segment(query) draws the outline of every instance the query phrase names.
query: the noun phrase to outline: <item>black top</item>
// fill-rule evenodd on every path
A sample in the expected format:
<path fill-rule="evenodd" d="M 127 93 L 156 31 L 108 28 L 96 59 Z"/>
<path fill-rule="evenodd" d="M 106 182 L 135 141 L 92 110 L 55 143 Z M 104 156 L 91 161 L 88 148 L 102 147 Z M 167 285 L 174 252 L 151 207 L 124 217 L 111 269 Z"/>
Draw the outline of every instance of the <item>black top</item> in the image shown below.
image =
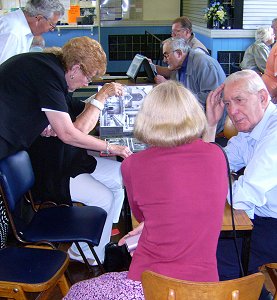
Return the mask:
<path fill-rule="evenodd" d="M 86 150 L 63 143 L 63 142 L 56 137 L 42 137 L 38 137 L 29 150 L 35 175 L 35 185 L 33 191 L 35 201 L 39 202 L 52 201 L 58 204 L 64 203 L 67 204 L 71 204 L 71 201 L 69 189 L 69 179 L 83 173 L 92 173 L 95 169 L 96 165 L 96 161 L 94 157 L 87 154 Z M 77 116 L 83 111 L 85 104 L 79 100 L 75 99 L 68 95 L 66 99 L 68 106 L 68 111 L 73 123 Z"/>
<path fill-rule="evenodd" d="M 32 52 L 31 53 L 20 54 L 12 57 L 0 65 L 0 149 L 1 149 L 1 143 L 5 141 L 10 144 L 9 150 L 1 150 L 0 151 L 0 159 L 16 151 L 28 148 L 35 139 L 44 129 L 49 123 L 44 112 L 40 108 L 46 108 L 64 112 L 68 111 L 66 100 L 68 93 L 64 70 L 62 64 L 56 56 L 52 54 Z"/>

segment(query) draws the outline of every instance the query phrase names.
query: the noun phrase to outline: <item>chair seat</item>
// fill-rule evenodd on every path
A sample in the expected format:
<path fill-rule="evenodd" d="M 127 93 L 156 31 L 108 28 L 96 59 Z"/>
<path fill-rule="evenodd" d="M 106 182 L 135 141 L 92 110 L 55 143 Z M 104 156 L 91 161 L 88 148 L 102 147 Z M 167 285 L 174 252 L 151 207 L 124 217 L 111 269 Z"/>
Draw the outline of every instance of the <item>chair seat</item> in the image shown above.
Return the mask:
<path fill-rule="evenodd" d="M 106 217 L 106 213 L 102 208 L 91 206 L 87 206 L 85 207 L 53 207 L 42 209 L 37 212 L 29 225 L 23 232 L 23 237 L 26 241 L 33 242 L 44 240 L 52 242 L 69 242 L 80 241 L 92 243 L 95 247 L 99 244 L 102 233 L 102 229 L 105 223 Z M 72 224 L 82 224 L 82 226 L 77 226 Z"/>
<path fill-rule="evenodd" d="M 0 250 L 0 282 L 13 282 L 29 284 L 39 284 L 44 283 L 50 280 L 60 269 L 64 264 L 67 259 L 67 254 L 64 252 L 59 250 L 55 250 L 32 248 L 26 248 L 8 247 Z"/>

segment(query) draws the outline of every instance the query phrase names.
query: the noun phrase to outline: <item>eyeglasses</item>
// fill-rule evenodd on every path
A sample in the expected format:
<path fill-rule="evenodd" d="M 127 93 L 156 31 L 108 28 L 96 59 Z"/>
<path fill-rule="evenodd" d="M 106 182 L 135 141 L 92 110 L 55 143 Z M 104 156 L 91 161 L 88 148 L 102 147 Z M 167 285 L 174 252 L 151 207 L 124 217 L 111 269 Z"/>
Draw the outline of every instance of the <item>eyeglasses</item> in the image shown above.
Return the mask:
<path fill-rule="evenodd" d="M 177 50 L 172 50 L 174 51 L 171 51 L 167 53 L 168 52 L 163 53 L 163 57 L 164 59 L 168 59 L 171 52 L 172 53 L 176 51 Z"/>
<path fill-rule="evenodd" d="M 57 24 L 54 24 L 49 21 L 47 17 L 43 16 L 43 17 L 48 23 L 51 27 L 50 31 L 51 30 L 54 30 L 56 28 Z"/>
<path fill-rule="evenodd" d="M 93 76 L 87 75 L 87 73 L 85 69 L 82 65 L 80 65 L 80 69 L 85 77 L 86 77 L 88 84 L 92 82 L 92 80 Z"/>
<path fill-rule="evenodd" d="M 185 28 L 181 28 L 181 29 L 172 30 L 171 33 L 173 35 L 177 35 L 179 32 L 187 30 Z"/>

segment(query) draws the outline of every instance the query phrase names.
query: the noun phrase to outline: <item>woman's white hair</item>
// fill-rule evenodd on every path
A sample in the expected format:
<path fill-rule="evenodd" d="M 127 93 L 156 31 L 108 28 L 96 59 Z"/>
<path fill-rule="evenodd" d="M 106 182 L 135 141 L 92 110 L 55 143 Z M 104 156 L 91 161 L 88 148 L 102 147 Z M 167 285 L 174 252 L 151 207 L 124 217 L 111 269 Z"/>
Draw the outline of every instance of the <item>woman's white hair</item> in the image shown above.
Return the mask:
<path fill-rule="evenodd" d="M 255 35 L 255 40 L 259 42 L 263 42 L 265 43 L 272 38 L 273 30 L 271 27 L 260 27 L 256 30 Z"/>

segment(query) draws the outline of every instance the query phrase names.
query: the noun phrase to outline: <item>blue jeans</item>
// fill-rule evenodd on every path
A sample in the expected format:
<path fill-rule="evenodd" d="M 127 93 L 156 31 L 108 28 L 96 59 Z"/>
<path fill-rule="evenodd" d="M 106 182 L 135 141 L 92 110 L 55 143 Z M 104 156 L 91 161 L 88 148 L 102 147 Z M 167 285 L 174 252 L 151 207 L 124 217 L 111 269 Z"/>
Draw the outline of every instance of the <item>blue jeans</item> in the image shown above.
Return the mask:
<path fill-rule="evenodd" d="M 249 263 L 248 270 L 250 275 L 251 274 L 259 271 L 259 267 L 266 263 L 275 262 L 277 261 L 277 219 L 273 218 L 264 218 L 255 215 L 254 219 L 252 221 L 254 225 L 251 238 L 251 243 Z M 220 280 L 228 280 L 238 278 L 240 277 L 240 270 L 234 242 L 232 239 L 220 239 L 218 243 L 217 254 L 218 271 Z M 268 299 L 266 290 L 263 288 L 261 295 L 260 300 L 266 300 Z M 237 239 L 239 253 L 241 253 L 242 239 Z"/>

